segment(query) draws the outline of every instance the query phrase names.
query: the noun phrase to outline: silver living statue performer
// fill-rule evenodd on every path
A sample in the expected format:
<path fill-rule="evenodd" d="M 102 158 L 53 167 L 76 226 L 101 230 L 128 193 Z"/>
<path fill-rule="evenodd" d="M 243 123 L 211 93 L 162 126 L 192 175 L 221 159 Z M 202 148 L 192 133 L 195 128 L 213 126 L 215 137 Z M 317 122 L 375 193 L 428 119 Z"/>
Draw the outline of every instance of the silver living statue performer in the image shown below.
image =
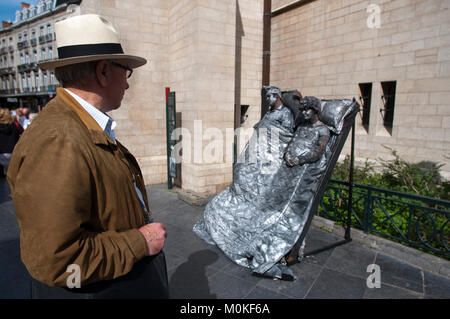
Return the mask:
<path fill-rule="evenodd" d="M 194 231 L 197 235 L 210 244 L 217 245 L 228 257 L 241 266 L 249 268 L 256 274 L 279 279 L 293 280 L 297 277 L 282 261 L 298 241 L 307 221 L 314 193 L 317 189 L 320 175 L 324 172 L 331 152 L 328 143 L 331 131 L 318 119 L 322 103 L 315 97 L 305 97 L 300 101 L 302 121 L 294 132 L 295 120 L 290 108 L 282 104 L 280 89 L 273 87 L 265 87 L 270 109 L 256 126 L 254 133 L 239 157 L 234 169 L 234 182 L 227 188 L 212 199 L 205 208 L 204 218 L 195 224 Z"/>

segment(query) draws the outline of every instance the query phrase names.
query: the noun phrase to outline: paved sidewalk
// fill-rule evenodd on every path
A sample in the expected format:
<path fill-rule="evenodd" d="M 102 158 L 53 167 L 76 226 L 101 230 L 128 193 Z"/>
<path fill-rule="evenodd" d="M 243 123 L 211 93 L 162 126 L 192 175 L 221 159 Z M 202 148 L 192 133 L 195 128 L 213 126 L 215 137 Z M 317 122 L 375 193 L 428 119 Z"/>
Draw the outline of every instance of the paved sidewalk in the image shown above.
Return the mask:
<path fill-rule="evenodd" d="M 191 206 L 178 199 L 177 194 L 167 190 L 165 185 L 153 185 L 147 187 L 152 212 L 155 220 L 166 224 L 168 235 L 165 250 L 172 298 L 202 298 L 285 299 L 348 298 L 357 299 L 386 298 L 390 299 L 405 298 L 450 298 L 450 280 L 433 274 L 417 267 L 362 246 L 355 241 L 315 255 L 292 267 L 298 278 L 294 283 L 251 276 L 250 270 L 236 265 L 223 255 L 220 250 L 205 243 L 192 232 L 192 227 L 202 216 L 204 207 Z M 12 203 L 4 194 L 0 194 L 0 288 L 0 298 L 30 298 L 29 277 L 19 257 L 18 228 Z M 342 239 L 312 226 L 307 236 L 307 252 Z M 367 277 L 371 274 L 366 272 L 368 264 L 378 264 L 381 270 L 381 288 L 367 288 Z"/>

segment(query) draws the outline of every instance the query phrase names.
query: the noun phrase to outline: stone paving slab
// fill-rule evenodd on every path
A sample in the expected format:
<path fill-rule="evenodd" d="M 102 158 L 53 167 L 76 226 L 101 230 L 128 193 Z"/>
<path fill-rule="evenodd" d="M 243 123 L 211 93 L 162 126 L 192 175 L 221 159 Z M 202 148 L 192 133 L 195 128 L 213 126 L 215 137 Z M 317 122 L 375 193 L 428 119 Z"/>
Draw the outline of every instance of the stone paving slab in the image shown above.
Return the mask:
<path fill-rule="evenodd" d="M 421 293 L 424 293 L 423 271 L 420 269 L 403 262 L 391 257 L 380 254 L 376 257 L 375 263 L 378 264 L 383 271 L 382 274 L 382 282 L 391 285 Z"/>
<path fill-rule="evenodd" d="M 253 299 L 257 298 L 282 299 L 294 298 L 299 299 L 397 299 L 450 298 L 450 280 L 423 270 L 404 261 L 383 254 L 360 244 L 354 241 L 306 258 L 303 262 L 291 267 L 299 278 L 293 282 L 281 281 L 252 276 L 250 271 L 231 262 L 216 248 L 204 243 L 192 233 L 192 227 L 203 215 L 204 206 L 192 206 L 180 201 L 174 192 L 169 192 L 164 185 L 152 185 L 147 188 L 155 220 L 166 223 L 168 231 L 168 239 L 176 235 L 174 251 L 170 251 L 171 246 L 166 246 L 168 264 L 172 264 L 170 259 L 176 250 L 178 259 L 181 255 L 192 254 L 196 249 L 214 252 L 214 260 L 209 261 L 210 268 L 203 269 L 187 268 L 182 264 L 171 269 L 169 276 L 179 270 L 177 276 L 183 271 L 186 277 L 193 276 L 197 272 L 204 274 L 208 282 L 203 281 L 201 295 L 191 289 L 186 289 L 179 281 L 171 279 L 171 291 L 177 291 L 173 297 L 183 298 L 182 290 L 185 294 L 184 298 L 200 298 L 204 295 L 214 295 L 218 298 L 236 298 Z M 337 235 L 311 226 L 306 238 L 306 252 L 311 251 L 341 240 Z M 381 270 L 381 288 L 367 288 L 368 265 L 373 263 L 378 264 Z M 170 233 L 171 229 L 175 230 L 175 234 Z"/>
<path fill-rule="evenodd" d="M 213 299 L 241 298 L 247 299 L 393 299 L 450 298 L 450 280 L 417 267 L 359 244 L 355 241 L 320 253 L 309 257 L 291 268 L 299 279 L 292 282 L 282 281 L 252 276 L 250 271 L 233 263 L 216 247 L 206 244 L 192 232 L 192 227 L 203 215 L 204 206 L 192 206 L 180 200 L 175 192 L 168 192 L 165 185 L 152 185 L 147 188 L 151 208 L 155 221 L 164 222 L 167 228 L 168 236 L 165 248 L 170 288 L 172 298 Z M 20 259 L 19 244 L 19 231 L 11 200 L 0 203 L 0 292 L 0 298 L 30 298 L 30 278 Z M 312 226 L 306 237 L 306 252 L 342 240 L 339 236 Z M 367 266 L 373 263 L 379 264 L 381 271 L 381 288 L 367 288 Z"/>

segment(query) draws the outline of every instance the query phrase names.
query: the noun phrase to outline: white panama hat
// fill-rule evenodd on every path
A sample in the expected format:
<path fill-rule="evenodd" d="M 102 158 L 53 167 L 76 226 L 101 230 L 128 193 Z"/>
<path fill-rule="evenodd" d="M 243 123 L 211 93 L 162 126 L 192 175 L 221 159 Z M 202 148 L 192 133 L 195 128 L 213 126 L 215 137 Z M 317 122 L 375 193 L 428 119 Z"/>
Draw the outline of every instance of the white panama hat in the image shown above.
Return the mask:
<path fill-rule="evenodd" d="M 127 60 L 129 67 L 136 68 L 146 64 L 147 60 L 141 57 L 124 54 L 117 32 L 111 23 L 101 16 L 94 14 L 87 14 L 68 18 L 59 22 L 55 23 L 55 29 L 58 54 L 58 59 L 43 62 L 38 64 L 42 69 L 49 70 L 59 67 L 97 60 L 118 59 L 122 59 Z"/>

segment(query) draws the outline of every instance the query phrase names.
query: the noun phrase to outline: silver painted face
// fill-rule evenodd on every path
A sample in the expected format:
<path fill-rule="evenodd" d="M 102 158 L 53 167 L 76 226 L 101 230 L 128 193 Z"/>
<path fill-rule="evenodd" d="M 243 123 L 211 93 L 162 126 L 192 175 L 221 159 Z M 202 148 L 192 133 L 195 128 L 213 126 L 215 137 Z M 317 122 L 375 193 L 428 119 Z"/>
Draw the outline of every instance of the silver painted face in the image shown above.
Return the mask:
<path fill-rule="evenodd" d="M 273 107 L 276 103 L 278 99 L 278 96 L 276 94 L 272 93 L 267 93 L 266 96 L 266 98 L 268 102 L 269 106 Z"/>
<path fill-rule="evenodd" d="M 308 123 L 313 123 L 313 122 L 315 118 L 315 113 L 313 109 L 309 108 L 305 110 L 304 109 L 303 114 L 305 121 L 310 122 Z"/>

